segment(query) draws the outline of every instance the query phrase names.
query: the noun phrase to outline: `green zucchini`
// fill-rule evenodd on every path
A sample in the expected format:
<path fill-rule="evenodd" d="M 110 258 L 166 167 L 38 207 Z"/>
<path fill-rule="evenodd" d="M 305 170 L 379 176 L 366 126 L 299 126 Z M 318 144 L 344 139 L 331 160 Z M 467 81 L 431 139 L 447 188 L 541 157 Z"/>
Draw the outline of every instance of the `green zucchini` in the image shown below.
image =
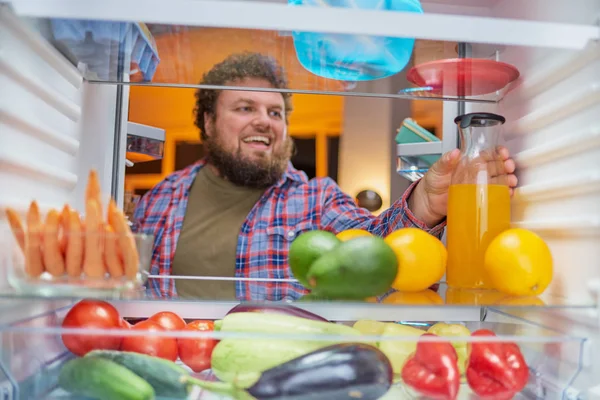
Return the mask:
<path fill-rule="evenodd" d="M 237 332 L 277 334 L 283 334 L 332 335 L 361 336 L 361 332 L 351 327 L 345 325 L 328 322 L 312 320 L 295 316 L 270 313 L 241 312 L 226 315 L 222 320 L 215 321 L 215 329 L 224 332 Z"/>
<path fill-rule="evenodd" d="M 116 363 L 106 359 L 91 357 L 84 357 L 70 360 L 65 363 L 61 369 L 58 380 L 59 386 L 71 394 L 101 400 L 154 400 L 155 392 L 150 384 L 130 370 Z"/>
<path fill-rule="evenodd" d="M 188 387 L 180 377 L 189 375 L 187 370 L 171 361 L 161 358 L 133 352 L 105 350 L 94 350 L 84 356 L 88 357 L 106 359 L 116 363 L 130 370 L 144 379 L 152 386 L 157 396 L 162 396 L 174 399 L 184 399 L 188 397 Z"/>
<path fill-rule="evenodd" d="M 211 358 L 211 368 L 214 375 L 221 381 L 234 383 L 241 388 L 251 386 L 260 376 L 261 372 L 326 346 L 331 342 L 290 340 L 284 339 L 254 339 L 228 338 L 220 341 L 213 350 Z"/>

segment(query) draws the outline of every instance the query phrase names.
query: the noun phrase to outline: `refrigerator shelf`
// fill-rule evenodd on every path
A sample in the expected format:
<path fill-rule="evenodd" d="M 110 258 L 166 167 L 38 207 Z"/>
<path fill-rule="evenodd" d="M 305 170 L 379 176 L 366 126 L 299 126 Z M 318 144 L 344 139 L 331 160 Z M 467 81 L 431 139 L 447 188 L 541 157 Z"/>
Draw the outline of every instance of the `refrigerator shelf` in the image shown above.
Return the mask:
<path fill-rule="evenodd" d="M 425 331 L 439 321 L 459 324 L 473 332 L 479 329 L 491 329 L 497 336 L 489 340 L 496 342 L 512 342 L 518 345 L 529 368 L 529 382 L 516 399 L 561 398 L 580 372 L 586 338 L 573 335 L 496 310 L 490 310 L 484 320 L 466 321 L 444 317 L 439 320 L 419 321 L 401 321 L 390 318 L 369 318 L 395 326 L 383 336 L 377 333 L 354 335 L 340 333 L 320 334 L 285 333 L 266 332 L 260 326 L 249 327 L 247 331 L 201 332 L 175 331 L 112 330 L 77 328 L 65 329 L 61 325 L 71 306 L 63 306 L 20 319 L 0 328 L 2 347 L 0 362 L 0 383 L 9 382 L 14 396 L 8 399 L 76 399 L 57 386 L 58 375 L 65 362 L 77 357 L 65 347 L 61 336 L 65 334 L 77 334 L 81 339 L 95 335 L 110 335 L 114 337 L 159 338 L 166 340 L 187 338 L 229 340 L 264 341 L 275 342 L 282 339 L 291 344 L 295 341 L 312 342 L 322 341 L 343 342 L 377 342 L 376 346 L 384 352 L 393 365 L 401 365 L 416 347 L 417 341 L 437 341 L 446 339 L 438 337 L 422 338 L 414 333 L 415 328 Z M 155 302 L 163 311 L 170 310 L 185 318 L 188 322 L 195 319 L 222 319 L 208 316 L 206 307 L 196 306 L 194 314 L 182 309 L 183 303 L 167 302 Z M 143 307 L 127 308 L 128 302 L 113 302 L 120 316 L 134 322 L 143 320 L 150 316 L 145 314 Z M 462 383 L 459 399 L 477 399 L 470 392 L 467 384 Z M 329 318 L 331 322 L 352 326 L 356 320 L 347 320 L 343 318 Z M 464 336 L 459 339 L 465 343 L 480 343 L 485 339 Z M 395 388 L 391 393 L 406 393 L 401 381 L 396 379 Z M 202 391 L 199 397 L 190 397 L 202 400 L 217 399 Z M 214 379 L 208 370 L 198 375 L 204 379 Z M 179 358 L 177 363 L 187 369 Z"/>
<path fill-rule="evenodd" d="M 78 291 L 65 292 L 49 290 L 47 285 L 38 289 L 31 287 L 26 291 L 17 290 L 11 287 L 0 288 L 0 299 L 49 300 L 74 300 L 84 298 L 91 298 L 129 302 L 143 302 L 148 304 L 163 301 L 181 304 L 205 304 L 269 303 L 292 304 L 309 307 L 316 305 L 327 307 L 359 307 L 366 310 L 387 309 L 404 309 L 408 308 L 437 310 L 482 307 L 497 307 L 509 309 L 596 309 L 597 303 L 591 294 L 577 298 L 566 298 L 545 292 L 541 295 L 520 297 L 508 295 L 495 290 L 482 290 L 460 289 L 449 287 L 444 281 L 424 291 L 416 292 L 400 292 L 392 289 L 384 295 L 363 300 L 321 299 L 315 300 L 293 295 L 289 290 L 289 285 L 300 285 L 293 279 L 266 279 L 211 277 L 160 277 L 157 281 L 163 282 L 168 281 L 195 280 L 200 287 L 216 282 L 231 282 L 232 288 L 231 293 L 211 298 L 203 295 L 200 288 L 198 296 L 191 295 L 183 296 L 160 296 L 153 286 L 151 274 L 149 284 L 143 289 L 123 289 L 112 291 L 86 291 L 84 285 L 79 287 Z M 247 295 L 243 297 L 236 295 L 233 288 L 236 284 L 245 286 Z"/>
<path fill-rule="evenodd" d="M 340 69 L 333 75 L 345 74 L 350 76 L 357 71 L 366 71 L 372 74 L 365 84 L 357 79 L 338 80 L 318 76 L 301 65 L 293 39 L 288 30 L 266 29 L 245 29 L 229 27 L 157 24 L 133 21 L 94 19 L 32 17 L 32 24 L 24 26 L 17 16 L 20 11 L 18 7 L 15 14 L 3 11 L 2 17 L 7 27 L 7 38 L 27 36 L 28 40 L 43 44 L 52 58 L 64 56 L 73 67 L 67 74 L 80 73 L 84 81 L 97 84 L 183 88 L 228 89 L 287 92 L 302 94 L 317 94 L 417 100 L 457 101 L 486 104 L 498 103 L 514 86 L 509 84 L 492 93 L 474 96 L 455 96 L 455 87 L 451 83 L 446 90 L 425 86 L 414 85 L 404 78 L 382 85 L 368 84 L 382 79 L 377 70 L 382 67 L 378 58 L 389 61 L 391 49 L 380 50 L 382 38 L 366 34 L 344 44 L 349 50 L 334 42 L 332 52 L 353 52 L 355 45 L 366 46 L 373 61 L 365 67 L 358 60 L 327 67 Z M 230 53 L 258 52 L 275 58 L 286 69 L 289 89 L 275 89 L 265 86 L 248 87 L 209 85 L 198 84 L 204 74 L 221 56 L 224 48 Z M 416 52 L 420 46 L 438 45 L 440 59 L 451 59 L 459 56 L 455 41 L 434 42 L 430 39 L 417 39 Z M 475 58 L 492 62 L 505 46 L 499 44 L 473 45 L 472 53 Z M 19 78 L 41 90 L 51 92 L 49 83 L 24 72 Z M 0 59 L 0 66 L 10 67 L 10 63 Z M 194 58 L 196 54 L 203 54 L 202 58 Z M 467 79 L 463 84 L 468 86 L 471 82 Z M 404 68 L 391 76 L 394 76 L 408 68 Z"/>

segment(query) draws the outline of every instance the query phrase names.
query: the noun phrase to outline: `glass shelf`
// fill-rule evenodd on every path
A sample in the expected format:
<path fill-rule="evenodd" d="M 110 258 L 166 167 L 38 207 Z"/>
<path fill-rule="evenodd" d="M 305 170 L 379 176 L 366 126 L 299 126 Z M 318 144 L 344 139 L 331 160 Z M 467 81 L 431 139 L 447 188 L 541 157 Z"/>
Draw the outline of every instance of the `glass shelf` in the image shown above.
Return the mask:
<path fill-rule="evenodd" d="M 589 19 L 564 2 L 554 0 L 551 7 L 539 0 L 527 10 L 511 6 L 508 1 L 431 0 L 384 3 L 364 2 L 369 6 L 376 4 L 377 10 L 357 9 L 359 3 L 304 0 L 294 0 L 295 6 L 289 6 L 287 0 L 253 1 L 157 2 L 150 8 L 140 0 L 128 0 L 126 6 L 115 0 L 107 0 L 101 8 L 87 8 L 73 0 L 15 0 L 13 6 L 16 14 L 26 19 L 33 18 L 33 25 L 80 69 L 88 81 L 100 83 L 198 88 L 203 72 L 230 54 L 242 51 L 260 52 L 274 57 L 286 68 L 290 81 L 289 90 L 293 92 L 420 99 L 460 100 L 474 102 L 498 102 L 510 88 L 503 87 L 485 95 L 463 98 L 449 94 L 456 91 L 446 87 L 438 93 L 427 86 L 417 87 L 410 85 L 402 75 L 412 64 L 419 65 L 419 48 L 427 48 L 429 61 L 458 57 L 458 42 L 473 43 L 472 52 L 465 57 L 504 61 L 503 52 L 518 47 L 530 54 L 539 49 L 581 50 L 591 41 L 599 37 L 592 15 L 596 14 L 590 2 Z M 396 78 L 385 84 L 370 84 L 382 77 Z M 381 10 L 382 4 L 400 6 L 388 11 Z M 343 3 L 346 7 L 328 6 Z"/>
<path fill-rule="evenodd" d="M 63 398 L 75 398 L 57 386 L 59 375 L 65 364 L 79 357 L 69 351 L 65 341 L 66 335 L 77 335 L 77 345 L 102 337 L 107 344 L 110 337 L 116 339 L 122 350 L 125 342 L 144 342 L 150 347 L 157 345 L 169 349 L 168 342 L 189 339 L 205 342 L 215 339 L 220 341 L 222 347 L 240 341 L 260 348 L 268 343 L 271 348 L 279 346 L 305 346 L 313 350 L 298 350 L 298 356 L 321 348 L 328 344 L 355 343 L 367 343 L 382 352 L 393 371 L 393 386 L 402 394 L 406 388 L 400 377 L 401 369 L 419 341 L 432 343 L 451 340 L 456 346 L 458 341 L 449 331 L 438 331 L 438 337 L 421 337 L 439 321 L 410 322 L 372 316 L 360 326 L 355 323 L 363 318 L 330 319 L 318 323 L 323 324 L 336 323 L 345 327 L 328 328 L 327 332 L 309 334 L 283 327 L 278 332 L 270 331 L 269 325 L 279 318 L 268 318 L 261 324 L 230 325 L 217 331 L 152 331 L 140 329 L 112 329 L 109 336 L 108 330 L 91 327 L 64 328 L 63 322 L 71 307 L 63 307 L 18 320 L 8 326 L 0 327 L 0 335 L 3 345 L 0 355 L 0 384 L 5 376 L 22 398 L 50 399 Z M 543 325 L 504 315 L 497 314 L 502 320 L 488 321 L 466 321 L 446 316 L 442 319 L 446 324 L 461 325 L 460 343 L 473 345 L 487 341 L 498 343 L 511 342 L 517 345 L 529 369 L 528 384 L 515 398 L 558 398 L 579 375 L 585 338 L 566 334 Z M 189 322 L 196 320 L 224 320 L 226 316 L 211 317 L 198 307 L 192 312 L 177 308 L 169 308 L 166 302 L 157 311 L 172 311 Z M 111 302 L 116 308 L 119 317 L 134 325 L 152 316 L 142 308 L 127 309 L 117 302 Z M 189 374 L 201 379 L 215 381 L 218 374 L 210 368 L 219 350 L 212 351 L 208 368 L 194 373 L 182 360 L 180 349 L 175 362 Z M 465 335 L 464 327 L 471 333 L 481 329 L 491 330 L 496 337 L 482 338 Z M 460 399 L 473 399 L 468 383 L 464 382 L 460 385 Z M 247 313 L 243 321 L 261 320 L 260 313 Z M 261 359 L 269 355 L 259 352 L 253 356 Z M 214 399 L 204 393 L 199 400 Z M 228 357 L 237 357 L 233 346 Z M 274 361 L 274 367 L 287 361 Z"/>
<path fill-rule="evenodd" d="M 597 307 L 593 300 L 561 298 L 547 292 L 535 297 L 516 297 L 493 290 L 473 290 L 450 288 L 444 281 L 422 292 L 400 292 L 392 289 L 387 294 L 362 300 L 351 300 L 315 298 L 301 291 L 308 292 L 294 279 L 266 279 L 207 277 L 179 277 L 151 276 L 144 289 L 94 292 L 82 285 L 66 293 L 64 287 L 56 291 L 51 290 L 51 285 L 46 283 L 38 288 L 30 286 L 28 291 L 18 291 L 8 287 L 0 290 L 0 299 L 58 299 L 73 300 L 83 298 L 94 298 L 119 301 L 153 303 L 165 302 L 212 305 L 220 304 L 224 307 L 239 303 L 256 304 L 292 304 L 307 308 L 324 308 L 333 310 L 337 308 L 356 309 L 366 313 L 376 309 L 384 313 L 395 308 L 430 309 L 435 312 L 445 309 L 455 309 L 479 307 L 490 307 L 512 309 L 556 308 L 561 309 L 592 309 Z M 193 281 L 197 286 L 196 294 L 169 296 L 165 294 L 159 294 L 159 288 L 166 288 L 173 282 L 175 286 L 184 281 Z M 216 283 L 225 290 L 218 296 L 203 295 L 203 291 Z M 236 287 L 245 295 L 236 295 Z"/>
<path fill-rule="evenodd" d="M 302 43 L 292 32 L 282 31 L 154 24 L 135 21 L 126 22 L 58 19 L 35 19 L 33 25 L 66 57 L 81 70 L 86 81 L 98 84 L 124 84 L 134 86 L 152 86 L 182 88 L 233 89 L 290 92 L 294 93 L 432 100 L 465 101 L 479 103 L 497 103 L 512 88 L 510 83 L 491 92 L 475 96 L 457 96 L 456 83 L 445 83 L 445 88 L 436 90 L 430 86 L 419 86 L 408 81 L 405 74 L 413 65 L 439 59 L 455 59 L 459 57 L 457 42 L 416 40 L 413 48 L 386 47 L 391 38 L 361 36 L 345 42 L 335 42 L 331 49 L 302 47 Z M 263 86 L 209 85 L 200 83 L 203 76 L 210 68 L 233 53 L 256 52 L 273 57 L 286 70 L 289 89 L 275 89 Z M 471 57 L 480 60 L 495 60 L 505 46 L 474 43 L 471 47 Z M 356 59 L 370 48 L 372 63 L 366 64 Z M 406 65 L 394 57 L 404 56 L 407 51 L 410 57 Z M 469 79 L 460 82 L 468 88 L 472 83 Z M 325 62 L 325 54 L 329 54 L 330 61 Z"/>

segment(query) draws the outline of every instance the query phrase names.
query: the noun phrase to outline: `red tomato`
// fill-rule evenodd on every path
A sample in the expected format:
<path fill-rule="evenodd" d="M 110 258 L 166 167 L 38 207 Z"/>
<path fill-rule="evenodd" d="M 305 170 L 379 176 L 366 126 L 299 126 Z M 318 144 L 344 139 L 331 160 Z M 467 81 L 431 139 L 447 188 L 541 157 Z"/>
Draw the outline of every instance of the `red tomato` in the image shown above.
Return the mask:
<path fill-rule="evenodd" d="M 176 361 L 178 356 L 177 345 L 177 341 L 174 337 L 169 337 L 149 335 L 145 335 L 141 332 L 139 334 L 124 337 L 121 346 L 121 350 L 135 352 L 163 358 L 172 361 Z M 154 321 L 146 320 L 135 324 L 131 329 L 132 331 L 146 331 L 153 332 L 166 330 Z"/>
<path fill-rule="evenodd" d="M 120 320 L 120 328 L 123 329 L 130 329 L 132 326 L 129 322 L 122 318 Z"/>
<path fill-rule="evenodd" d="M 64 328 L 112 329 L 119 328 L 121 319 L 119 314 L 115 307 L 106 302 L 97 300 L 82 300 L 72 307 L 65 317 L 61 326 Z M 118 350 L 121 343 L 121 338 L 117 336 L 87 335 L 66 334 L 62 334 L 62 340 L 67 349 L 78 356 L 82 356 L 91 351 L 97 349 Z"/>
<path fill-rule="evenodd" d="M 120 319 L 119 328 L 122 329 L 129 330 L 133 327 L 132 326 L 129 322 L 122 318 Z M 125 337 L 126 336 L 121 336 L 121 343 L 122 345 L 122 341 Z M 121 350 L 121 345 L 120 348 Z"/>
<path fill-rule="evenodd" d="M 200 372 L 210 368 L 212 351 L 218 342 L 218 340 L 211 338 L 186 338 L 177 338 L 179 356 L 182 362 L 195 372 Z M 196 320 L 185 326 L 184 331 L 214 331 L 214 322 L 205 320 Z"/>
<path fill-rule="evenodd" d="M 186 325 L 185 321 L 181 317 L 176 314 L 172 312 L 167 311 L 165 312 L 160 312 L 155 314 L 147 319 L 156 322 L 160 325 L 167 330 L 182 330 Z"/>

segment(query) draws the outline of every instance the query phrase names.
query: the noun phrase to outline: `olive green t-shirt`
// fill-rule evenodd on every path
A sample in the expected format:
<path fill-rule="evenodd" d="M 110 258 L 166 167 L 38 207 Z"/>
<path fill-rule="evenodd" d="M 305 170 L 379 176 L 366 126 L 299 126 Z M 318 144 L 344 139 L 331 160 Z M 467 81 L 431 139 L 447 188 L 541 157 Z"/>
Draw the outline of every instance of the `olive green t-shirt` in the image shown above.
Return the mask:
<path fill-rule="evenodd" d="M 173 264 L 172 275 L 193 276 L 234 277 L 238 238 L 243 222 L 264 191 L 263 189 L 254 189 L 237 186 L 215 174 L 209 166 L 200 169 L 191 187 L 186 211 L 181 232 L 177 243 Z M 175 284 L 179 297 L 186 298 L 218 300 L 235 300 L 235 281 L 176 279 Z"/>

